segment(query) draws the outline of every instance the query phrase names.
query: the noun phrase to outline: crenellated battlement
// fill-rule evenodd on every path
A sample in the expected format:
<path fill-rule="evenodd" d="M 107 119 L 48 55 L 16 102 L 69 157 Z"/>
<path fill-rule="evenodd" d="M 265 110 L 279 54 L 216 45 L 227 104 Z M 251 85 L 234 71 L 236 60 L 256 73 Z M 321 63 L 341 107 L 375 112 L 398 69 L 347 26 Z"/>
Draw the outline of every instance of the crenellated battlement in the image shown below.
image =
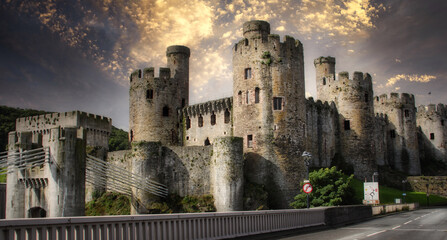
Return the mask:
<path fill-rule="evenodd" d="M 190 116 L 205 115 L 205 114 L 213 112 L 213 111 L 218 112 L 222 111 L 227 108 L 230 109 L 232 108 L 233 100 L 234 99 L 232 97 L 224 98 L 220 99 L 197 104 L 186 107 L 178 111 L 180 116 L 182 112 L 184 116 Z"/>
<path fill-rule="evenodd" d="M 183 54 L 187 56 L 188 57 L 190 57 L 190 49 L 188 47 L 180 45 L 172 45 L 174 46 L 170 46 L 167 48 L 166 55 L 168 57 L 172 54 Z"/>
<path fill-rule="evenodd" d="M 345 71 L 343 71 L 338 73 L 338 79 L 342 81 L 343 80 L 347 81 L 351 81 L 363 83 L 370 83 L 372 80 L 372 78 L 370 74 L 357 71 L 354 72 L 353 75 L 352 79 L 350 79 L 350 75 L 349 72 Z"/>
<path fill-rule="evenodd" d="M 390 93 L 389 95 L 387 94 L 383 94 L 379 96 L 375 96 L 375 102 L 386 104 L 385 103 L 399 104 L 412 105 L 414 106 L 415 104 L 415 99 L 413 94 L 405 93 L 400 93 L 402 94 L 396 93 Z"/>
<path fill-rule="evenodd" d="M 315 101 L 313 98 L 314 97 L 308 97 L 310 98 L 306 99 L 306 104 L 308 109 L 313 108 L 329 110 L 334 112 L 335 114 L 336 110 L 336 106 L 334 102 L 332 100 L 331 102 L 325 101 L 324 102 L 320 100 Z"/>
<path fill-rule="evenodd" d="M 171 78 L 171 72 L 170 68 L 160 67 L 158 73 L 158 77 L 155 77 L 154 71 L 155 73 L 155 71 L 153 67 L 147 67 L 149 68 L 144 68 L 143 71 L 140 69 L 138 69 L 131 73 L 130 78 L 131 83 L 134 80 L 149 79 L 153 79 L 155 80 L 160 79 L 167 80 Z"/>
<path fill-rule="evenodd" d="M 417 111 L 418 115 L 437 115 L 441 117 L 442 118 L 447 118 L 447 106 L 443 104 L 439 103 L 441 104 L 432 104 L 426 105 L 428 106 L 422 105 L 418 106 Z"/>
<path fill-rule="evenodd" d="M 284 38 L 283 42 L 281 42 L 280 36 L 276 34 L 267 34 L 263 37 L 253 38 L 247 38 L 242 39 L 237 43 L 233 47 L 233 51 L 242 54 L 250 54 L 253 50 L 261 52 L 259 56 L 261 59 L 263 52 L 268 51 L 271 55 L 269 57 L 277 58 L 271 60 L 276 60 L 277 64 L 278 63 L 282 62 L 282 58 L 289 57 L 285 52 L 290 51 L 296 51 L 303 52 L 303 46 L 301 42 L 290 36 L 286 35 Z M 291 58 L 292 57 L 297 57 L 292 54 Z"/>
<path fill-rule="evenodd" d="M 55 113 L 33 116 L 21 118 L 16 119 L 16 131 L 19 132 L 28 131 L 47 130 L 58 126 L 63 127 L 83 127 L 87 129 L 101 131 L 109 134 L 111 131 L 112 119 L 107 117 L 102 116 L 84 112 L 80 111 L 70 111 L 72 112 Z"/>
<path fill-rule="evenodd" d="M 336 63 L 336 59 L 335 58 L 330 56 L 326 57 L 321 56 L 321 57 L 318 58 L 314 60 L 314 66 L 316 66 L 320 64 L 326 63 L 330 64 L 334 64 Z"/>

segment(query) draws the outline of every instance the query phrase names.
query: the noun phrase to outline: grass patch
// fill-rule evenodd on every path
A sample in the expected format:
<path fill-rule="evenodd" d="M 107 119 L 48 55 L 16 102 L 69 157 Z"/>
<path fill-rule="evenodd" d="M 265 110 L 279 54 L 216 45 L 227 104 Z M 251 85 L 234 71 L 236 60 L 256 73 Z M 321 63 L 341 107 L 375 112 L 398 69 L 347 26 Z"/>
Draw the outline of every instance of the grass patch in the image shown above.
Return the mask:
<path fill-rule="evenodd" d="M 111 192 L 106 192 L 98 197 L 87 203 L 86 202 L 85 215 L 88 216 L 93 216 L 114 215 L 130 215 L 130 201 L 129 197 L 119 193 Z"/>
<path fill-rule="evenodd" d="M 403 198 L 402 194 L 403 191 L 397 189 L 379 185 L 379 198 L 381 204 L 390 204 L 394 203 L 396 198 Z M 427 198 L 425 192 L 407 192 L 406 201 L 408 203 L 418 203 L 422 206 L 427 206 Z M 356 203 L 361 204 L 364 196 L 363 189 L 363 182 L 356 179 L 351 180 L 351 185 L 355 190 L 355 194 L 354 199 Z M 437 195 L 432 195 L 432 193 L 429 197 L 429 205 L 447 205 L 447 198 L 442 197 Z"/>

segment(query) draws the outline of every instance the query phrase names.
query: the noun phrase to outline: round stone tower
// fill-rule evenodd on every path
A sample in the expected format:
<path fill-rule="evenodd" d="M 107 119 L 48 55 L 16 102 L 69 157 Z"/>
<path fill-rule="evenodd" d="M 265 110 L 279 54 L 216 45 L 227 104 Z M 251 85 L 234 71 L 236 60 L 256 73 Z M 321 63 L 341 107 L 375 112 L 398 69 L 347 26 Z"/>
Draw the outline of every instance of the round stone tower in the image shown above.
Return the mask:
<path fill-rule="evenodd" d="M 272 197 L 272 207 L 279 208 L 289 208 L 288 203 L 292 201 L 294 195 L 298 192 L 297 185 L 305 176 L 305 167 L 301 158 L 304 144 L 305 102 L 303 52 L 303 45 L 298 41 L 286 35 L 284 42 L 280 42 L 279 36 L 270 34 L 270 26 L 268 22 L 262 21 L 250 21 L 243 25 L 244 38 L 235 45 L 233 49 L 233 115 L 234 135 L 244 138 L 245 166 L 248 181 L 264 184 Z"/>
<path fill-rule="evenodd" d="M 397 93 L 391 93 L 389 99 L 386 94 L 374 98 L 374 106 L 376 113 L 386 114 L 389 122 L 386 135 L 388 144 L 388 162 L 397 170 L 413 175 L 419 175 L 421 170 L 420 168 L 418 138 L 417 135 L 416 112 L 414 96 L 411 94 L 403 93 L 400 95 Z"/>
<path fill-rule="evenodd" d="M 316 71 L 316 77 L 317 91 L 319 95 L 318 98 L 324 102 L 329 100 L 324 98 L 331 96 L 326 92 L 329 88 L 326 86 L 329 86 L 334 83 L 335 79 L 335 62 L 336 64 L 335 58 L 329 56 L 327 57 L 320 57 L 314 60 L 314 64 Z"/>
<path fill-rule="evenodd" d="M 130 77 L 130 86 L 129 95 L 130 113 L 129 120 L 130 133 L 129 137 L 131 142 L 137 141 L 160 142 L 165 145 L 174 145 L 178 144 L 178 109 L 188 104 L 189 74 L 189 48 L 182 46 L 172 46 L 167 49 L 168 68 L 160 68 L 159 73 L 159 77 L 154 77 L 154 68 L 145 68 L 143 71 L 139 70 L 134 71 Z"/>
<path fill-rule="evenodd" d="M 173 46 L 169 46 L 166 53 L 167 59 L 167 67 L 170 68 L 171 78 L 174 79 L 178 86 L 178 92 L 181 102 L 181 107 L 188 106 L 189 96 L 189 66 L 190 48 L 183 46 L 175 45 Z"/>
<path fill-rule="evenodd" d="M 318 98 L 323 101 L 334 101 L 339 114 L 339 143 L 342 159 L 346 162 L 352 165 L 355 176 L 361 179 L 365 178 L 370 179 L 372 175 L 377 169 L 375 161 L 374 123 L 374 110 L 372 80 L 370 75 L 359 72 L 354 73 L 353 79 L 349 79 L 349 74 L 346 72 L 339 73 L 338 79 L 332 78 L 335 68 L 335 59 L 330 57 L 320 57 L 314 61 L 317 74 L 317 90 Z"/>

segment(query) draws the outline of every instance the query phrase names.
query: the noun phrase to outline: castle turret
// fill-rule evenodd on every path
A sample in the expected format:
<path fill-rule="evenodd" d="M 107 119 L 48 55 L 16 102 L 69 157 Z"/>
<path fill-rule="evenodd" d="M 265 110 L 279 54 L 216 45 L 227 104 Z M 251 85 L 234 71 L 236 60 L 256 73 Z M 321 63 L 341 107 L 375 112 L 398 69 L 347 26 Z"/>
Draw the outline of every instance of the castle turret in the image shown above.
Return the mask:
<path fill-rule="evenodd" d="M 305 109 L 303 47 L 299 41 L 287 36 L 284 42 L 280 42 L 279 35 L 270 35 L 270 24 L 264 21 L 251 21 L 244 24 L 244 38 L 233 47 L 233 94 L 234 98 L 233 109 L 234 135 L 244 138 L 244 152 L 246 152 L 246 166 L 247 180 L 266 185 L 272 196 L 278 198 L 273 200 L 274 207 L 286 207 L 298 191 L 296 185 L 304 176 L 305 169 L 300 152 L 304 151 L 304 135 Z"/>
<path fill-rule="evenodd" d="M 386 115 L 389 122 L 388 126 L 384 135 L 386 138 L 388 154 L 386 155 L 389 164 L 395 169 L 413 175 L 419 175 L 421 171 L 420 168 L 419 151 L 417 135 L 416 112 L 414 97 L 413 95 L 404 93 L 400 95 L 397 93 L 391 93 L 389 99 L 386 94 L 375 97 L 374 102 L 374 108 L 376 113 L 382 114 Z"/>
<path fill-rule="evenodd" d="M 349 79 L 349 74 L 346 72 L 339 73 L 338 79 L 333 79 L 332 75 L 335 70 L 335 58 L 329 58 L 320 57 L 314 61 L 317 74 L 317 79 L 319 85 L 317 88 L 319 98 L 323 101 L 333 101 L 337 108 L 339 115 L 339 146 L 343 160 L 353 166 L 355 177 L 363 179 L 365 177 L 370 178 L 377 168 L 375 163 L 374 130 L 374 116 L 373 93 L 371 75 L 359 72 L 355 72 L 352 79 Z M 327 77 L 325 82 L 324 77 Z"/>
<path fill-rule="evenodd" d="M 178 110 L 188 104 L 189 67 L 189 48 L 182 46 L 172 46 L 167 49 L 168 68 L 159 68 L 159 77 L 154 77 L 154 68 L 145 68 L 143 71 L 139 70 L 134 71 L 130 77 L 130 98 L 129 102 L 130 106 L 130 142 L 139 141 L 160 142 L 166 145 L 174 145 L 178 144 Z"/>
<path fill-rule="evenodd" d="M 441 161 L 447 164 L 447 151 L 446 147 L 447 137 L 447 107 L 442 104 L 434 105 L 436 104 L 431 104 L 427 106 L 422 105 L 418 107 L 417 112 L 417 124 L 420 128 L 421 131 L 419 140 L 421 152 L 421 162 L 434 160 Z"/>
<path fill-rule="evenodd" d="M 326 87 L 329 86 L 334 83 L 335 79 L 335 62 L 336 64 L 335 58 L 329 56 L 327 57 L 320 57 L 314 60 L 314 64 L 316 71 L 316 79 L 318 98 L 323 101 L 327 101 L 329 100 L 325 98 L 328 96 L 326 91 L 330 88 Z"/>
<path fill-rule="evenodd" d="M 167 59 L 167 65 L 170 70 L 172 80 L 173 78 L 177 82 L 178 88 L 178 95 L 181 99 L 180 98 L 182 108 L 189 105 L 188 103 L 189 99 L 189 65 L 190 49 L 184 46 L 174 45 L 176 46 L 169 46 L 166 53 Z"/>

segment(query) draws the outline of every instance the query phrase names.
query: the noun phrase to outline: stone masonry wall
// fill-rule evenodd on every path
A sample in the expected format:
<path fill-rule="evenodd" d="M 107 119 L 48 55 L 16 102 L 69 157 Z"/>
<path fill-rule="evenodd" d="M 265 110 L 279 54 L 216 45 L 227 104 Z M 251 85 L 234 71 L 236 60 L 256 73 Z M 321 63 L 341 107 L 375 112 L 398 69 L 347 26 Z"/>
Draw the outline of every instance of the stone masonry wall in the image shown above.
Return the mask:
<path fill-rule="evenodd" d="M 389 98 L 386 94 L 374 98 L 374 112 L 386 115 L 388 120 L 387 136 L 388 150 L 388 163 L 395 169 L 413 175 L 417 175 L 421 172 L 420 168 L 416 121 L 416 112 L 414 96 L 409 94 L 404 93 L 400 95 L 397 93 L 391 93 Z"/>
<path fill-rule="evenodd" d="M 186 136 L 183 136 L 183 146 L 201 146 L 213 144 L 215 138 L 225 136 L 232 136 L 233 132 L 232 123 L 232 98 L 226 98 L 190 106 L 182 109 L 182 128 L 185 129 L 181 132 Z M 199 119 L 201 119 L 201 126 L 199 123 Z"/>
<path fill-rule="evenodd" d="M 308 98 L 306 106 L 307 111 L 306 128 L 306 133 L 305 137 L 306 141 L 306 151 L 312 153 L 312 160 L 311 167 L 330 167 L 333 159 L 337 151 L 339 151 L 337 144 L 338 120 L 338 114 L 333 101 L 330 106 L 327 101 L 323 104 L 319 99 L 316 103 L 312 98 Z"/>

